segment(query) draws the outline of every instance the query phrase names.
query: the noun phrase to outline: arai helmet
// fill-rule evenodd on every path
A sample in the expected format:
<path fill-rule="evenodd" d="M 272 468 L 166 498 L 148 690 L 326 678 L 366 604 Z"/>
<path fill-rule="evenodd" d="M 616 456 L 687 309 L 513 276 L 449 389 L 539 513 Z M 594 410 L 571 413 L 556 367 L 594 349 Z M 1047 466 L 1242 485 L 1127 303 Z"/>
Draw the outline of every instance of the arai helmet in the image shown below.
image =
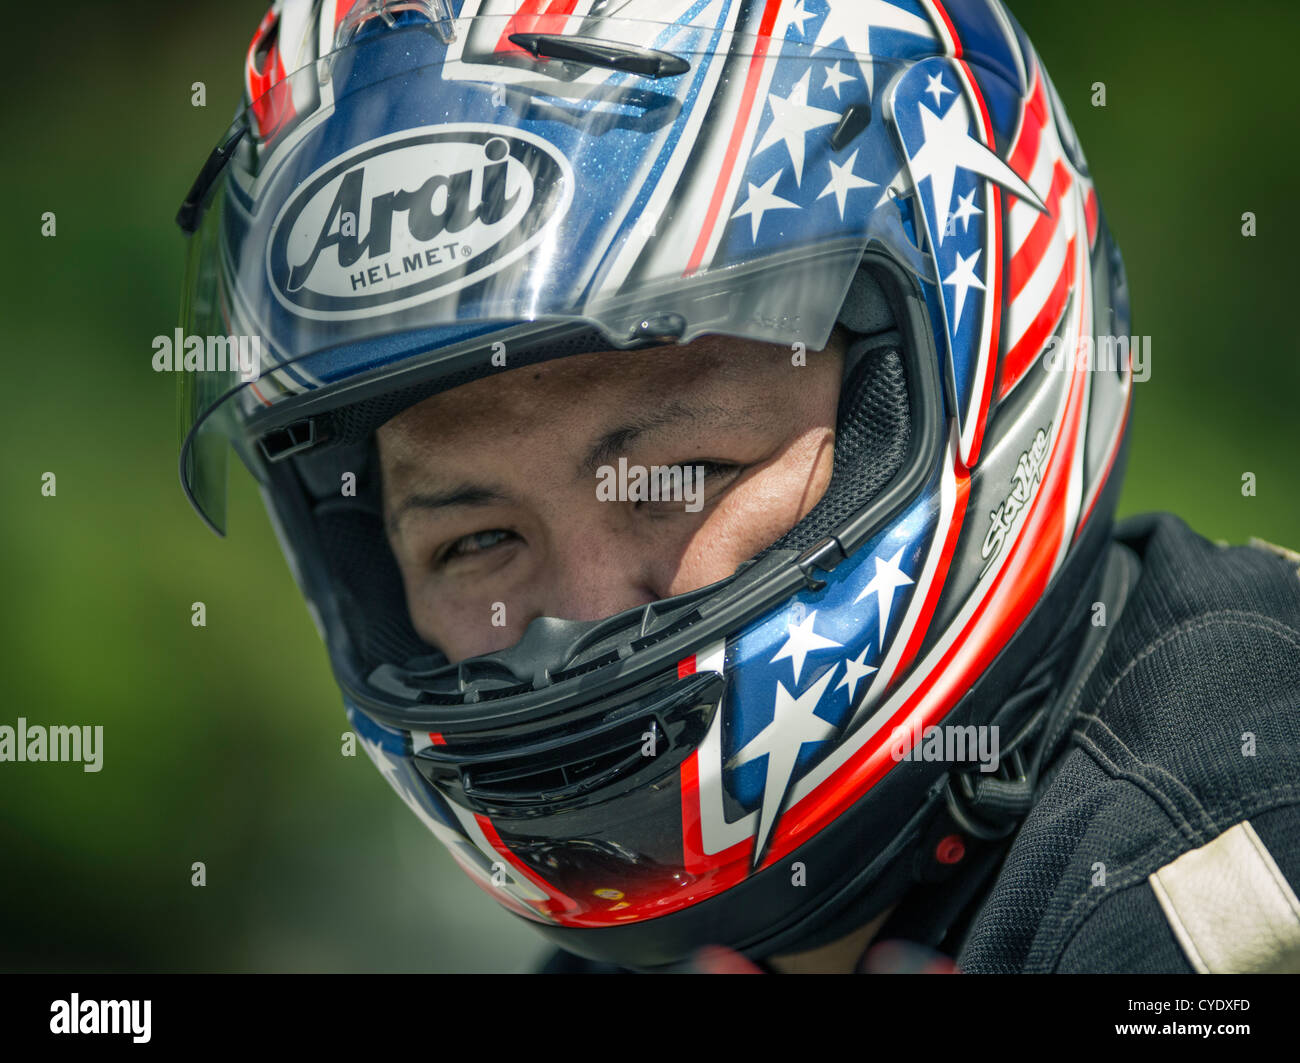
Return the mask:
<path fill-rule="evenodd" d="M 223 532 L 227 445 L 252 471 L 326 644 L 353 728 L 386 778 L 477 884 L 569 951 L 639 969 L 669 968 L 709 943 L 761 957 L 813 946 L 865 923 L 913 886 L 948 874 L 969 845 L 1009 831 L 1034 787 L 1034 715 L 1017 690 L 1075 629 L 1111 524 L 1129 409 L 1131 366 L 1096 355 L 1128 346 L 1124 274 L 1072 127 L 1031 44 L 998 0 L 277 0 L 256 32 L 246 60 L 244 108 L 196 181 L 178 219 L 191 237 L 183 330 L 256 355 L 215 365 L 200 354 L 183 378 L 182 483 L 208 524 Z M 374 429 L 425 397 L 509 369 L 572 354 L 682 344 L 709 333 L 821 351 L 837 326 L 849 333 L 832 480 L 825 496 L 790 532 L 722 582 L 594 622 L 539 617 L 512 648 L 451 664 L 414 632 L 380 512 Z M 996 779 L 908 753 L 933 724 L 1001 727 L 1005 762 Z"/>

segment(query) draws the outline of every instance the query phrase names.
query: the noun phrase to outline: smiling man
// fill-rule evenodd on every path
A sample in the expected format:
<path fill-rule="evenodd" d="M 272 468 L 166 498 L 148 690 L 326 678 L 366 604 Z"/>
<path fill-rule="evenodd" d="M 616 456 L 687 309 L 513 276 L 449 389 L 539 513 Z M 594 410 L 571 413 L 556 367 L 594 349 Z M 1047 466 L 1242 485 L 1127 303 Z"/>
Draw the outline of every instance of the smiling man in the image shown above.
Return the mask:
<path fill-rule="evenodd" d="M 1072 126 L 1028 39 L 996 0 L 723 3 L 477 0 L 319 4 L 281 0 L 263 20 L 245 62 L 247 106 L 200 174 L 178 220 L 191 237 L 185 332 L 260 336 L 264 363 L 255 383 L 217 372 L 184 375 L 182 483 L 206 520 L 222 529 L 228 442 L 253 472 L 328 650 L 352 728 L 394 789 L 485 893 L 561 948 L 547 970 L 986 971 L 1248 971 L 1299 967 L 1300 580 L 1286 551 L 1216 547 L 1167 514 L 1111 526 L 1126 456 L 1133 367 L 1057 356 L 1130 334 L 1125 272 Z M 684 497 L 686 471 L 700 469 L 704 496 Z M 634 487 L 655 468 L 670 497 Z"/>

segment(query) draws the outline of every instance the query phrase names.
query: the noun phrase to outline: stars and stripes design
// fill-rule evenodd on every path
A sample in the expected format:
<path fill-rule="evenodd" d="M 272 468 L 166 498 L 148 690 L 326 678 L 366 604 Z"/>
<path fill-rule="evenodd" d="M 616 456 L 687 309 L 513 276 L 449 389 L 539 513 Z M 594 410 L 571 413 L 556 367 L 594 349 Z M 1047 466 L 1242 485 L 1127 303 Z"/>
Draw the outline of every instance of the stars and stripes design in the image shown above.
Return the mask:
<path fill-rule="evenodd" d="M 1097 233 L 1097 200 L 1091 182 L 1072 165 L 1059 134 L 1045 73 L 1035 64 L 1033 88 L 1008 163 L 1035 192 L 1035 197 L 1046 206 L 1041 211 L 1032 200 L 1010 197 L 1007 212 L 1007 235 L 1010 264 L 1006 296 L 1004 357 L 997 399 L 1004 398 L 1024 377 L 1061 321 L 1076 283 L 1076 242 L 1085 238 L 1090 247 Z M 1087 233 L 1080 233 L 1071 203 L 1078 195 L 1084 199 Z"/>
<path fill-rule="evenodd" d="M 868 549 L 865 561 L 838 575 L 831 573 L 827 586 L 806 602 L 801 595 L 788 608 L 737 639 L 729 658 L 734 664 L 723 713 L 720 761 L 722 789 L 753 826 L 752 862 L 756 867 L 766 851 L 790 790 L 829 750 L 856 708 L 866 700 L 881 657 L 881 648 L 888 645 L 909 602 L 923 544 L 894 538 Z"/>
<path fill-rule="evenodd" d="M 747 162 L 736 170 L 734 196 L 728 209 L 720 211 L 700 238 L 700 247 L 716 248 L 713 266 L 746 261 L 783 248 L 845 235 L 845 224 L 866 234 L 870 215 L 884 204 L 891 210 L 886 191 L 898 176 L 897 150 L 884 123 L 875 123 L 836 151 L 830 137 L 849 105 L 872 106 L 878 62 L 927 55 L 937 47 L 936 31 L 923 6 L 910 0 L 861 0 L 852 4 L 832 4 L 827 0 L 796 0 L 779 7 L 769 58 L 755 57 L 761 90 L 736 116 L 752 131 Z M 695 269 L 707 256 L 696 255 L 687 269 Z"/>
<path fill-rule="evenodd" d="M 981 426 L 986 413 L 1000 330 L 1000 302 L 1004 293 L 1002 253 L 1003 223 L 1001 196 L 1005 193 L 1021 197 L 1024 210 L 1040 213 L 1045 208 L 1031 186 L 998 154 L 976 90 L 963 64 L 949 58 L 933 57 L 914 64 L 893 87 L 890 104 L 922 215 L 928 250 L 937 269 L 941 328 L 956 402 L 964 462 L 970 466 L 978 455 Z"/>

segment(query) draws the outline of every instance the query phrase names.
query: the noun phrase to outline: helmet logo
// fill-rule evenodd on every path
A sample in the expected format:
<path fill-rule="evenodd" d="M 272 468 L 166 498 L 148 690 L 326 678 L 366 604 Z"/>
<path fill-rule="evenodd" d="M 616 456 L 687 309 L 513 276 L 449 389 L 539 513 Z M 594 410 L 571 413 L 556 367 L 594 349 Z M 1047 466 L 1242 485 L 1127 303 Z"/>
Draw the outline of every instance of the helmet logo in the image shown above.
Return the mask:
<path fill-rule="evenodd" d="M 1041 481 L 1046 467 L 1051 423 L 1047 427 L 1038 429 L 1030 449 L 1021 453 L 1011 480 L 1012 490 L 1005 500 L 994 510 L 989 513 L 990 526 L 980 553 L 987 563 L 979 576 L 984 576 L 1000 554 L 1004 543 L 1018 516 L 1028 505 Z"/>
<path fill-rule="evenodd" d="M 505 128 L 444 126 L 416 130 L 366 143 L 307 179 L 277 216 L 268 250 L 268 275 L 276 296 L 297 313 L 324 318 L 361 317 L 385 313 L 465 288 L 525 256 L 568 208 L 573 186 L 569 164 L 546 140 Z"/>

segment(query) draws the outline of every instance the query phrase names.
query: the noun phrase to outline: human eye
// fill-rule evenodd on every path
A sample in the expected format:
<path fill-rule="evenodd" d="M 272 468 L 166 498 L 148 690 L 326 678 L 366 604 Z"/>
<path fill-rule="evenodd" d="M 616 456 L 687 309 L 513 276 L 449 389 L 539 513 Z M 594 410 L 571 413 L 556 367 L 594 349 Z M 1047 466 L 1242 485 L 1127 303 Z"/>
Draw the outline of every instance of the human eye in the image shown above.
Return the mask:
<path fill-rule="evenodd" d="M 492 529 L 473 533 L 454 540 L 436 552 L 434 562 L 437 568 L 460 559 L 486 553 L 518 537 L 513 532 L 503 529 Z"/>
<path fill-rule="evenodd" d="M 670 482 L 681 489 L 654 501 L 638 501 L 637 508 L 655 516 L 669 516 L 682 513 L 693 514 L 710 507 L 742 476 L 749 466 L 730 461 L 710 459 L 699 459 L 678 463 L 671 467 L 681 474 Z"/>
<path fill-rule="evenodd" d="M 695 467 L 706 481 L 711 480 L 719 482 L 733 478 L 743 471 L 745 466 L 730 462 L 708 461 L 699 461 L 688 463 Z"/>

